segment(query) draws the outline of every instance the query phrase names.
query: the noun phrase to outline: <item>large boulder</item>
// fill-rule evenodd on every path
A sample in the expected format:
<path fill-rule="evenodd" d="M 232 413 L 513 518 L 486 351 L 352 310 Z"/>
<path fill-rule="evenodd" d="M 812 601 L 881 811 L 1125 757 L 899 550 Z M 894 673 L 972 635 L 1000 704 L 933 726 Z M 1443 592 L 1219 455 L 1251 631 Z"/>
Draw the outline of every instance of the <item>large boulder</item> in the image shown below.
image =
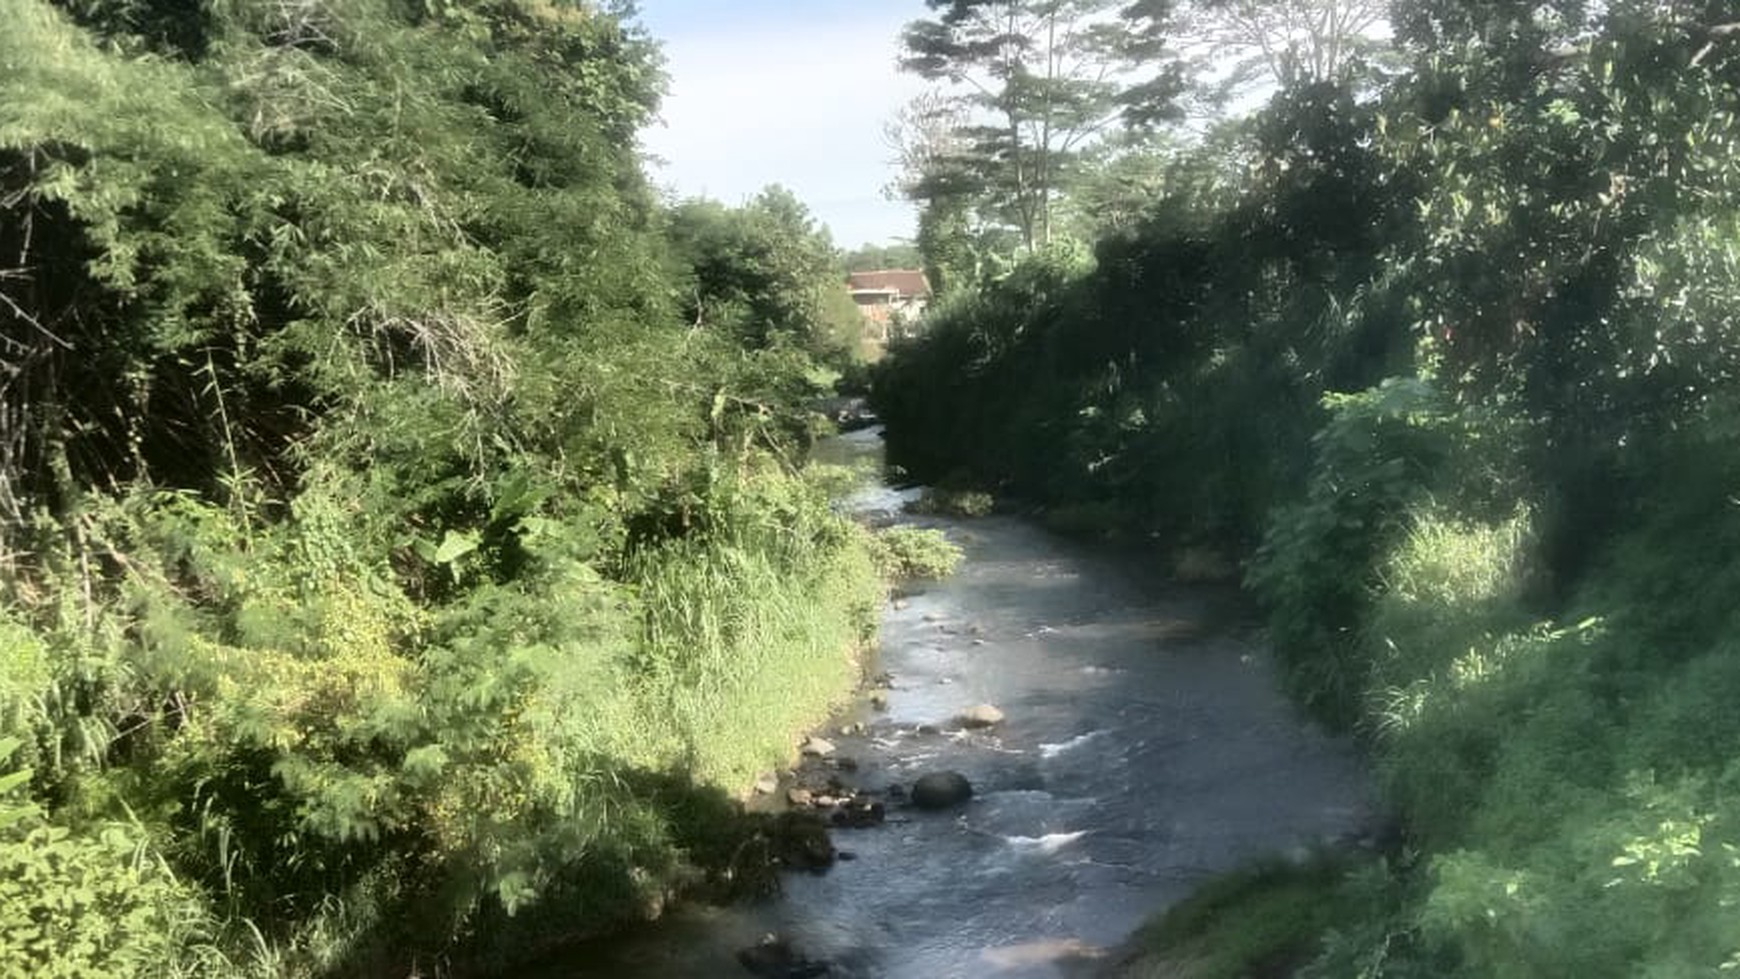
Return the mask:
<path fill-rule="evenodd" d="M 955 807 L 969 800 L 973 795 L 973 788 L 964 775 L 950 770 L 922 775 L 913 785 L 909 793 L 910 802 L 915 807 L 927 810 L 941 810 Z"/>
<path fill-rule="evenodd" d="M 827 870 L 835 861 L 835 850 L 824 819 L 810 810 L 794 810 L 782 814 L 773 821 L 770 835 L 773 855 L 779 863 L 791 869 L 818 872 Z"/>
<path fill-rule="evenodd" d="M 827 974 L 830 970 L 828 964 L 809 959 L 798 952 L 786 941 L 773 935 L 766 935 L 756 945 L 741 949 L 736 954 L 736 958 L 748 973 L 767 979 L 809 979 Z"/>
<path fill-rule="evenodd" d="M 959 715 L 956 720 L 961 727 L 971 729 L 981 729 L 993 727 L 1002 723 L 1005 719 L 1005 713 L 994 706 L 982 704 L 968 709 Z"/>
<path fill-rule="evenodd" d="M 881 825 L 887 816 L 883 802 L 855 798 L 847 800 L 831 814 L 830 821 L 833 826 L 848 829 L 856 829 L 869 828 Z"/>

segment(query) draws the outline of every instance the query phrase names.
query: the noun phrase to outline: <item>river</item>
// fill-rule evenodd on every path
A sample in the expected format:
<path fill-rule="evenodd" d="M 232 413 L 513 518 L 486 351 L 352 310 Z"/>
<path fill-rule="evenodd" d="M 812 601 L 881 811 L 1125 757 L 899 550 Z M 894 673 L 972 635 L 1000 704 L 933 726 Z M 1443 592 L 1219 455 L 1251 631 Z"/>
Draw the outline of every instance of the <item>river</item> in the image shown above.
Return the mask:
<path fill-rule="evenodd" d="M 1368 823 L 1368 783 L 1350 746 L 1309 728 L 1278 692 L 1270 663 L 1226 593 L 1172 584 L 1123 558 L 1054 536 L 1023 519 L 1001 516 L 967 519 L 895 517 L 908 494 L 875 484 L 843 504 L 860 513 L 939 527 L 966 550 L 960 573 L 888 605 L 874 670 L 892 678 L 886 711 L 861 704 L 835 724 L 865 723 L 865 734 L 834 739 L 868 789 L 907 783 L 929 770 L 964 772 L 979 794 L 957 812 L 925 813 L 892 806 L 884 827 L 834 832 L 836 845 L 853 856 L 824 874 L 789 874 L 777 899 L 725 908 L 690 908 L 611 942 L 577 949 L 536 973 L 549 979 L 724 979 L 747 975 L 734 953 L 774 933 L 840 979 L 1043 979 L 1087 975 L 1148 916 L 1189 894 L 1202 879 L 1255 857 L 1355 835 Z M 1008 719 L 990 732 L 937 733 L 952 717 L 977 704 L 997 705 Z M 880 442 L 872 429 L 835 439 L 825 452 L 836 462 L 877 456 Z"/>

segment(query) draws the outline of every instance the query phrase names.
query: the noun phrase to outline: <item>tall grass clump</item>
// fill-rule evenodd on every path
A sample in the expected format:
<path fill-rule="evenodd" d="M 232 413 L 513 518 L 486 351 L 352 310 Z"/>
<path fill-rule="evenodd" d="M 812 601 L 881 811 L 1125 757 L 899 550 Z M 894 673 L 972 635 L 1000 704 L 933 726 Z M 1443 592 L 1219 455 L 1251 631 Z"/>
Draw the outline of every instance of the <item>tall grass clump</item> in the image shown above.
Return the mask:
<path fill-rule="evenodd" d="M 1366 633 L 1374 602 L 1396 587 L 1459 591 L 1496 572 L 1484 564 L 1493 556 L 1469 551 L 1472 542 L 1434 516 L 1434 505 L 1479 514 L 1502 506 L 1503 482 L 1488 480 L 1490 457 L 1506 455 L 1504 428 L 1455 410 L 1441 391 L 1427 381 L 1392 380 L 1364 393 L 1327 398 L 1329 420 L 1313 439 L 1314 460 L 1301 500 L 1276 510 L 1264 540 L 1251 562 L 1247 585 L 1267 610 L 1271 634 L 1291 692 L 1326 721 L 1344 727 L 1358 724 L 1374 661 Z"/>
<path fill-rule="evenodd" d="M 1728 915 L 1740 871 L 1731 839 L 1737 812 L 1728 792 L 1740 739 L 1723 703 L 1734 685 L 1733 610 L 1713 596 L 1735 573 L 1720 544 L 1737 529 L 1731 503 L 1713 490 L 1733 468 L 1700 437 L 1684 451 L 1666 453 L 1628 529 L 1599 546 L 1596 570 L 1583 576 L 1554 616 L 1543 614 L 1555 589 L 1542 580 L 1548 557 L 1528 507 L 1507 517 L 1450 496 L 1419 500 L 1407 513 L 1407 524 L 1374 559 L 1363 608 L 1345 652 L 1364 678 L 1355 725 L 1370 742 L 1384 796 L 1407 828 L 1407 847 L 1393 869 L 1399 902 L 1374 930 L 1370 922 L 1342 921 L 1326 936 L 1322 961 L 1348 963 L 1387 947 L 1378 975 L 1491 976 L 1606 976 L 1707 974 L 1739 961 L 1740 935 Z"/>
<path fill-rule="evenodd" d="M 717 784 L 744 787 L 761 771 L 785 760 L 797 733 L 820 722 L 855 682 L 863 648 L 873 632 L 882 578 L 864 532 L 828 510 L 824 499 L 804 486 L 761 483 L 721 490 L 717 508 L 694 534 L 636 554 L 632 576 L 645 610 L 637 680 L 638 725 L 621 733 L 629 739 L 666 746 L 667 759 L 691 767 L 697 776 Z"/>

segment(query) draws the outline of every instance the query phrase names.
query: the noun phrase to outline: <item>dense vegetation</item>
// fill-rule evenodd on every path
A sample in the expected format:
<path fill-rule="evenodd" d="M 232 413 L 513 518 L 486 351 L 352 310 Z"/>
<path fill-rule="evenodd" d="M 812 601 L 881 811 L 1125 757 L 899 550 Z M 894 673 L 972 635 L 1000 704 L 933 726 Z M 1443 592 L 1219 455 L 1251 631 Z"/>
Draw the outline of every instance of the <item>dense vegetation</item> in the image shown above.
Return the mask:
<path fill-rule="evenodd" d="M 663 85 L 656 47 L 612 6 L 542 0 L 0 1 L 0 774 L 0 974 L 43 976 L 430 974 L 493 952 L 524 952 L 647 908 L 707 870 L 720 812 L 848 687 L 879 596 L 878 564 L 921 561 L 925 540 L 881 546 L 828 510 L 823 488 L 797 470 L 812 431 L 803 411 L 853 342 L 838 256 L 795 199 L 776 188 L 742 208 L 663 203 L 648 190 L 634 146 Z"/>
<path fill-rule="evenodd" d="M 1740 968 L 1740 728 L 1731 705 L 1740 686 L 1735 614 L 1740 382 L 1740 117 L 1740 33 L 1731 4 L 1688 2 L 1536 3 L 1399 0 L 1390 9 L 1403 70 L 1300 80 L 1281 89 L 1264 111 L 1176 156 L 1144 221 L 1085 250 L 1042 249 L 1005 276 L 955 296 L 932 317 L 930 337 L 894 351 L 875 389 L 897 460 L 917 476 L 1022 495 L 1068 526 L 1248 555 L 1246 584 L 1264 605 L 1290 690 L 1322 719 L 1364 739 L 1409 840 L 1374 871 L 1278 877 L 1280 890 L 1241 882 L 1214 898 L 1226 914 L 1299 913 L 1313 940 L 1288 952 L 1287 971 L 1320 976 L 1684 976 Z M 1274 963 L 1229 961 L 1225 968 L 1156 974 L 1268 974 Z M 1317 902 L 1297 898 L 1305 885 L 1334 891 Z"/>

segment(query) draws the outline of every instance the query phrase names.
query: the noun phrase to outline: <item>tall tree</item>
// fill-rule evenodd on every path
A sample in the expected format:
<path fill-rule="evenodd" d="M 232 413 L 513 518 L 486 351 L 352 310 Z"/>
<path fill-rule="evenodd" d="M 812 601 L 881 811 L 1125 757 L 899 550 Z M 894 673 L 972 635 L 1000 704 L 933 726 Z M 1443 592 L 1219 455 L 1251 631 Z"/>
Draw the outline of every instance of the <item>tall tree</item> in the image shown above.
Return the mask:
<path fill-rule="evenodd" d="M 901 242 L 882 244 L 867 243 L 846 253 L 844 260 L 848 272 L 862 272 L 889 269 L 908 269 L 920 267 L 923 260 L 917 246 L 909 242 Z"/>
<path fill-rule="evenodd" d="M 1123 0 L 927 0 L 936 18 L 912 22 L 903 34 L 903 68 L 933 82 L 945 83 L 959 122 L 951 131 L 959 145 L 927 161 L 922 173 L 928 181 L 946 178 L 963 193 L 973 194 L 980 214 L 1014 229 L 1027 249 L 1048 243 L 1054 231 L 1053 208 L 1081 152 L 1123 119 L 1151 119 L 1169 106 L 1179 87 L 1176 66 L 1168 62 L 1155 67 L 1163 48 L 1158 26 L 1165 14 L 1162 4 L 1123 5 Z"/>
<path fill-rule="evenodd" d="M 1376 54 L 1387 48 L 1389 0 L 1197 0 L 1182 15 L 1178 27 L 1202 49 L 1203 60 L 1219 66 L 1220 83 L 1227 91 L 1238 91 L 1256 85 L 1281 87 L 1340 79 L 1357 58 Z"/>
<path fill-rule="evenodd" d="M 971 142 L 965 135 L 970 117 L 961 100 L 935 90 L 920 94 L 900 110 L 885 127 L 885 139 L 892 150 L 899 175 L 888 191 L 919 205 L 919 217 L 916 244 L 932 287 L 940 294 L 975 279 L 984 230 L 975 214 L 975 202 L 984 196 L 985 178 L 974 162 Z"/>

